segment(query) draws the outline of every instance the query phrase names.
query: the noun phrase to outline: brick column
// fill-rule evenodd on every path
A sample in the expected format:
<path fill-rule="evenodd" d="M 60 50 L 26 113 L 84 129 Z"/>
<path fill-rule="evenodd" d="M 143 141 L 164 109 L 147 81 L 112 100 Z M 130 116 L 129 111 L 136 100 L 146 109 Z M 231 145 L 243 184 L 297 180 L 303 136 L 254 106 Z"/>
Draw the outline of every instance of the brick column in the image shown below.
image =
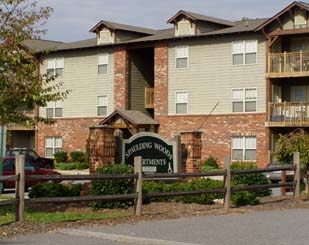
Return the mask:
<path fill-rule="evenodd" d="M 197 173 L 201 172 L 201 160 L 202 146 L 202 142 L 201 138 L 202 132 L 196 131 L 189 131 L 187 132 L 182 132 L 181 131 L 180 136 L 182 155 L 182 171 L 188 173 Z"/>
<path fill-rule="evenodd" d="M 166 42 L 155 43 L 154 54 L 154 110 L 155 118 L 158 116 L 162 116 L 167 115 L 167 111 L 168 89 L 168 43 Z"/>
<path fill-rule="evenodd" d="M 115 146 L 116 148 L 114 133 L 114 127 L 110 126 L 96 126 L 90 128 L 89 141 L 89 151 L 90 149 L 89 164 L 90 174 L 96 173 L 96 169 L 115 162 Z"/>
<path fill-rule="evenodd" d="M 115 109 L 119 109 L 120 108 L 124 109 L 128 109 L 128 94 L 129 84 L 128 86 L 129 80 L 129 71 L 128 52 L 125 46 L 119 46 L 115 48 L 114 55 L 114 99 Z"/>

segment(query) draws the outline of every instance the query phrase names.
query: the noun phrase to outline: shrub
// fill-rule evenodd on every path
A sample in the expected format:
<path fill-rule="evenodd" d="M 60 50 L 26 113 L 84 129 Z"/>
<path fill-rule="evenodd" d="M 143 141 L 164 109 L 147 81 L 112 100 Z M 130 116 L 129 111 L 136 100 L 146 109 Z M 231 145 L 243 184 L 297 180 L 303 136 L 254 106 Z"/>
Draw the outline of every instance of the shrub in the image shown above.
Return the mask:
<path fill-rule="evenodd" d="M 89 166 L 88 162 L 81 162 L 77 163 L 76 169 L 81 170 L 90 168 L 89 167 Z"/>
<path fill-rule="evenodd" d="M 251 205 L 256 205 L 260 203 L 260 202 L 257 198 L 257 197 L 254 193 L 247 191 L 240 191 L 242 192 L 237 192 L 232 194 L 231 196 L 231 200 L 233 204 L 238 206 Z"/>
<path fill-rule="evenodd" d="M 72 162 L 83 162 L 85 159 L 85 153 L 84 153 L 81 151 L 73 151 L 71 152 L 70 153 L 70 158 Z"/>
<path fill-rule="evenodd" d="M 175 192 L 186 191 L 203 190 L 212 189 L 223 188 L 223 181 L 213 180 L 208 178 L 206 179 L 197 179 L 190 182 L 178 182 L 171 184 L 167 184 L 163 182 L 143 182 L 143 193 L 160 192 Z M 175 197 L 159 198 L 152 198 L 145 201 L 176 201 L 186 203 L 211 204 L 213 204 L 214 199 L 222 198 L 224 196 L 221 194 L 202 194 L 198 195 L 192 195 Z"/>
<path fill-rule="evenodd" d="M 125 180 L 97 180 L 92 182 L 91 193 L 95 195 L 104 195 L 125 194 L 129 194 L 134 193 L 134 179 Z M 97 170 L 98 174 L 131 174 L 134 172 L 132 166 L 123 164 L 113 164 L 106 166 Z M 133 199 L 128 201 L 116 201 L 108 202 L 96 201 L 91 204 L 95 208 L 126 208 L 133 205 Z"/>
<path fill-rule="evenodd" d="M 62 151 L 58 151 L 60 152 L 56 152 L 54 155 L 54 158 L 56 162 L 57 163 L 66 162 L 67 160 L 67 152 Z"/>
<path fill-rule="evenodd" d="M 255 173 L 257 174 L 249 174 L 233 175 L 232 178 L 232 184 L 235 186 L 244 185 L 242 186 L 257 185 L 269 184 L 269 182 L 267 178 L 264 174 L 260 173 Z M 256 165 L 252 163 L 244 162 L 238 162 L 233 164 L 232 164 L 231 168 L 232 170 L 247 169 L 256 169 Z M 250 191 L 250 192 L 255 194 L 257 197 L 270 196 L 272 192 L 268 189 L 264 190 L 262 190 Z"/>
<path fill-rule="evenodd" d="M 84 162 L 73 162 L 69 163 L 57 163 L 56 165 L 56 169 L 65 170 L 73 170 L 75 169 L 80 170 L 87 169 L 88 167 L 88 163 Z"/>
<path fill-rule="evenodd" d="M 63 197 L 76 196 L 80 196 L 80 193 L 82 189 L 82 184 L 71 184 L 51 183 L 41 183 L 34 186 L 33 186 L 29 192 L 29 196 L 30 198 L 51 197 Z"/>
<path fill-rule="evenodd" d="M 208 166 L 213 168 L 214 169 L 219 169 L 219 166 L 217 162 L 217 159 L 212 156 L 209 156 L 207 159 L 202 162 L 202 166 Z"/>

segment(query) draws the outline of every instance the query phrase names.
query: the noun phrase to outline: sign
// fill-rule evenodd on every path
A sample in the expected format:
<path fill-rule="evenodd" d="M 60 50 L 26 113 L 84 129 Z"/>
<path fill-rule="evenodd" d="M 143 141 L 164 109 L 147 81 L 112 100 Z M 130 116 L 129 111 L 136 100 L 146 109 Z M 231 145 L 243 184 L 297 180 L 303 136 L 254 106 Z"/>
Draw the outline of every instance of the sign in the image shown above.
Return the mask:
<path fill-rule="evenodd" d="M 143 172 L 148 173 L 171 173 L 178 172 L 177 163 L 177 159 L 176 142 L 169 142 L 164 139 L 157 134 L 153 133 L 146 132 L 142 132 L 137 134 L 133 136 L 128 140 L 124 140 L 123 153 L 123 161 L 127 164 L 134 165 L 134 156 L 142 156 L 142 166 Z"/>

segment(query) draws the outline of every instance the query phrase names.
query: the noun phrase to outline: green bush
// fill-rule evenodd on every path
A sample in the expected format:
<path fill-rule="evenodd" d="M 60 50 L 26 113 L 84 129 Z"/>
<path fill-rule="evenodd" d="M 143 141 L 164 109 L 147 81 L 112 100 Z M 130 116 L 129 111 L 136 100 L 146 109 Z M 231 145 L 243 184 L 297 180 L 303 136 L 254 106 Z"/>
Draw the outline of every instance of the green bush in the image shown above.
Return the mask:
<path fill-rule="evenodd" d="M 81 151 L 74 151 L 70 152 L 70 158 L 72 162 L 83 162 L 85 159 L 85 153 Z"/>
<path fill-rule="evenodd" d="M 172 184 L 168 184 L 161 182 L 143 182 L 143 193 L 162 192 L 175 192 L 186 191 L 203 190 L 212 189 L 223 188 L 223 181 L 213 180 L 208 178 L 206 179 L 199 179 L 193 180 L 189 182 L 177 182 Z M 218 199 L 224 196 L 221 194 L 202 194 L 198 195 L 191 195 L 175 197 L 157 198 L 153 198 L 146 200 L 147 202 L 158 201 L 174 201 L 186 203 L 210 204 L 213 204 L 214 199 Z"/>
<path fill-rule="evenodd" d="M 29 192 L 29 197 L 31 198 L 52 197 L 63 197 L 76 196 L 80 196 L 80 193 L 82 189 L 82 184 L 71 184 L 51 183 L 41 183 L 32 187 L 30 191 Z"/>
<path fill-rule="evenodd" d="M 271 190 L 267 189 L 263 190 L 247 191 L 244 191 L 232 193 L 231 198 L 233 204 L 238 206 L 247 205 L 256 205 L 260 203 L 258 197 L 270 196 L 271 194 Z M 232 186 L 240 186 L 261 185 L 267 184 L 269 183 L 267 177 L 261 173 L 256 173 L 258 174 L 250 174 L 232 175 Z M 255 164 L 247 162 L 236 162 L 238 163 L 234 163 L 231 167 L 232 170 L 249 169 L 254 169 L 256 168 Z"/>
<path fill-rule="evenodd" d="M 84 162 L 72 162 L 70 163 L 56 163 L 56 169 L 65 170 L 73 170 L 75 169 L 80 170 L 87 169 L 88 167 L 88 163 Z"/>
<path fill-rule="evenodd" d="M 212 156 L 209 156 L 207 159 L 202 162 L 202 166 L 208 166 L 213 168 L 214 169 L 219 169 L 219 166 L 217 162 L 217 159 Z"/>
<path fill-rule="evenodd" d="M 56 162 L 57 163 L 66 162 L 67 160 L 67 152 L 62 151 L 58 151 L 60 152 L 56 152 L 54 155 L 54 158 Z"/>
<path fill-rule="evenodd" d="M 134 193 L 134 179 L 125 180 L 97 180 L 92 182 L 91 193 L 95 195 L 106 195 L 125 194 L 129 194 Z M 131 174 L 134 172 L 132 166 L 123 164 L 113 164 L 106 166 L 97 170 L 98 174 Z M 108 202 L 96 201 L 91 204 L 95 208 L 126 208 L 133 205 L 133 199 L 128 201 L 114 201 Z"/>

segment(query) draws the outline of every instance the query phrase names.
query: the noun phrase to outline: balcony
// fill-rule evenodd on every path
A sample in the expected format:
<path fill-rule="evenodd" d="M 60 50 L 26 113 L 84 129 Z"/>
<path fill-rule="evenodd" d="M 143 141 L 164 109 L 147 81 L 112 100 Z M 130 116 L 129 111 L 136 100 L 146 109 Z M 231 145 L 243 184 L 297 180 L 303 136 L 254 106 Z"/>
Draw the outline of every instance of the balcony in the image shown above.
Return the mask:
<path fill-rule="evenodd" d="M 154 88 L 146 87 L 145 88 L 145 108 L 148 109 L 154 109 Z"/>
<path fill-rule="evenodd" d="M 35 127 L 30 126 L 28 127 L 18 124 L 14 123 L 11 123 L 7 125 L 7 130 L 10 131 L 30 131 L 35 130 Z M 21 107 L 17 110 L 22 113 L 26 116 L 31 117 L 35 117 L 35 113 L 36 113 L 34 109 L 26 109 Z"/>
<path fill-rule="evenodd" d="M 270 103 L 269 106 L 268 122 L 266 123 L 268 127 L 309 127 L 309 102 L 286 102 L 282 103 Z"/>
<path fill-rule="evenodd" d="M 283 53 L 271 54 L 269 55 L 268 66 L 268 72 L 267 77 L 272 78 L 281 78 L 296 77 L 300 77 L 309 76 L 309 52 L 307 51 L 305 52 L 297 52 L 289 53 L 285 52 Z"/>

